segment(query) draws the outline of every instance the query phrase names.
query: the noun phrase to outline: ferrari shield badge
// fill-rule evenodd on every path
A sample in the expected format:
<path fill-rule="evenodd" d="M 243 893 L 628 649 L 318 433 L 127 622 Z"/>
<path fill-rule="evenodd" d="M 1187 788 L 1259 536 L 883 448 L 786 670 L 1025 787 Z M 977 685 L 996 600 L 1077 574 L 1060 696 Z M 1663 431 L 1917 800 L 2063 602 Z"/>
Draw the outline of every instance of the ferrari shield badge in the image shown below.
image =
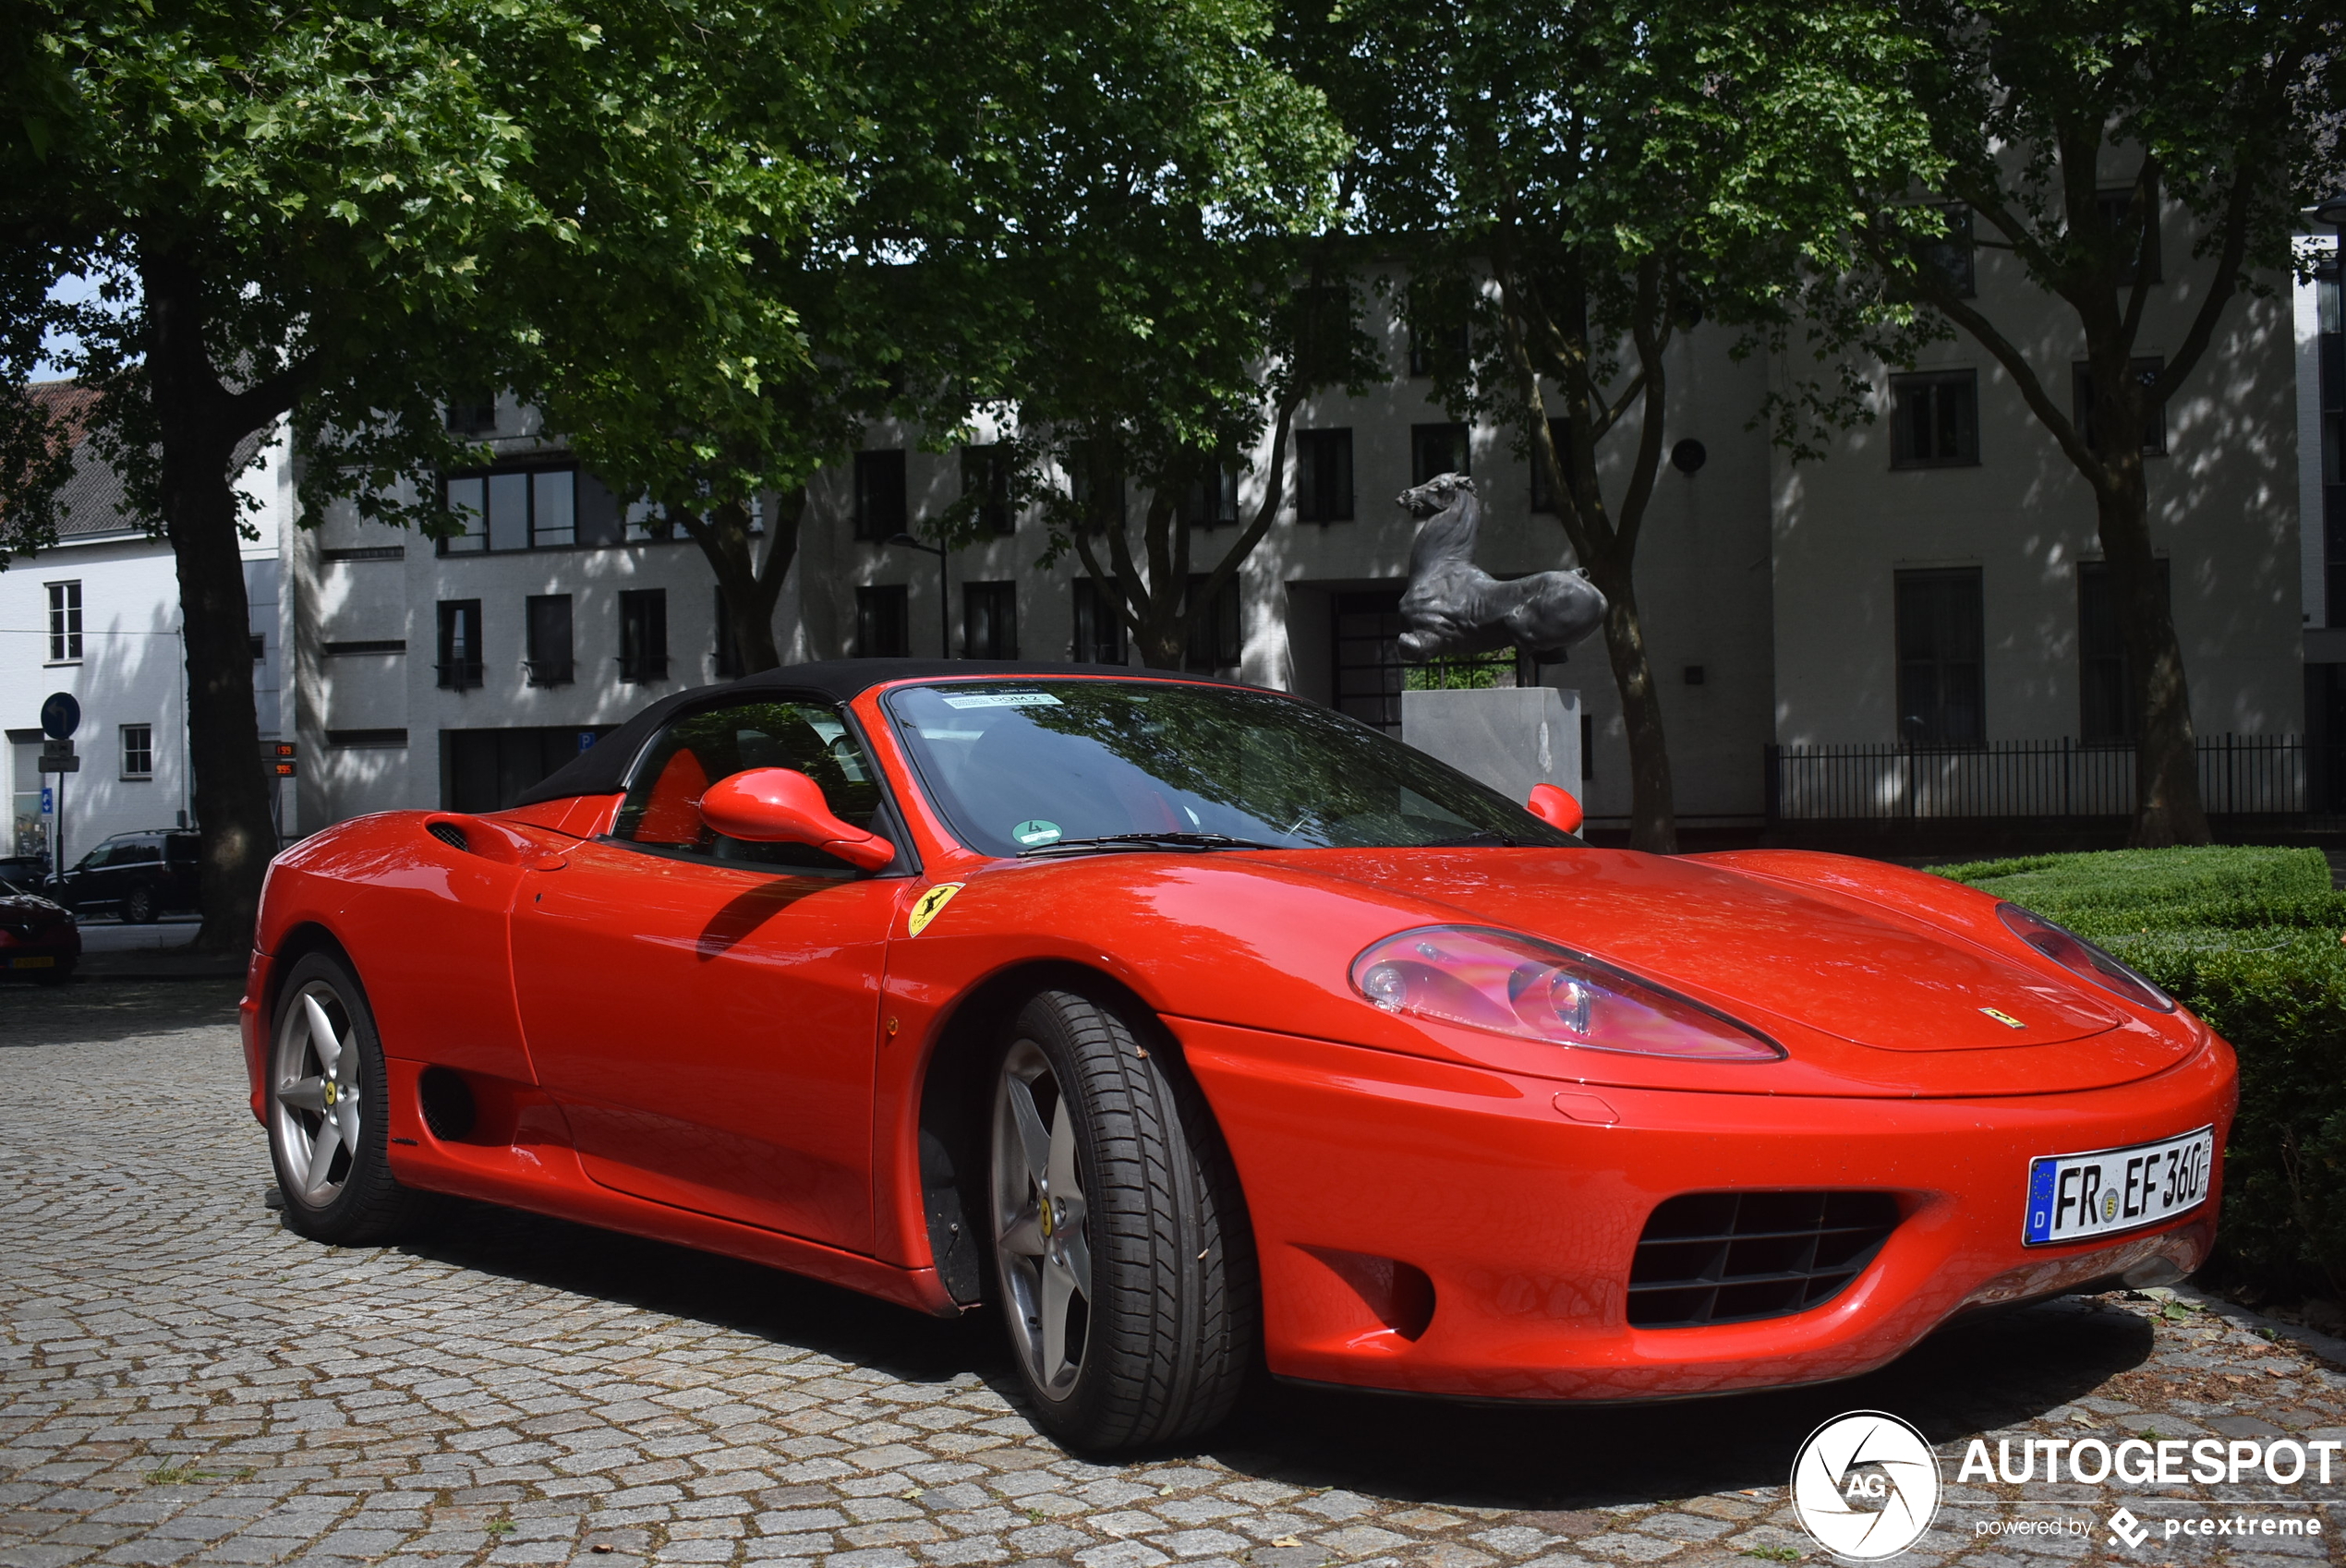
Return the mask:
<path fill-rule="evenodd" d="M 1982 1007 L 1978 1010 L 1990 1019 L 2013 1030 L 2024 1030 L 2027 1027 L 2023 1021 L 2005 1012 L 1991 1007 Z"/>
<path fill-rule="evenodd" d="M 918 936 L 964 885 L 957 883 L 934 885 L 923 892 L 914 903 L 908 916 L 908 935 Z"/>

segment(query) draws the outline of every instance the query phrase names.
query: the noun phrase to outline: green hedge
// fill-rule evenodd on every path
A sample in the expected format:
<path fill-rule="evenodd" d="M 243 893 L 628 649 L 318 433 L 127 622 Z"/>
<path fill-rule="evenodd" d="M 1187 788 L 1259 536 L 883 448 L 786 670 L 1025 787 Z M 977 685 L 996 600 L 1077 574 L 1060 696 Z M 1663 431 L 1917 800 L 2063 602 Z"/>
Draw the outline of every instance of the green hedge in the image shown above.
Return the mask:
<path fill-rule="evenodd" d="M 2050 855 L 1941 867 L 1940 874 L 1981 888 L 2067 925 L 2109 949 L 2175 995 L 2234 1045 L 2241 1062 L 2242 1104 L 2226 1153 L 2225 1192 L 2218 1273 L 2273 1292 L 2346 1296 L 2346 894 L 2331 891 L 2328 865 L 2320 851 L 2242 846 Z"/>

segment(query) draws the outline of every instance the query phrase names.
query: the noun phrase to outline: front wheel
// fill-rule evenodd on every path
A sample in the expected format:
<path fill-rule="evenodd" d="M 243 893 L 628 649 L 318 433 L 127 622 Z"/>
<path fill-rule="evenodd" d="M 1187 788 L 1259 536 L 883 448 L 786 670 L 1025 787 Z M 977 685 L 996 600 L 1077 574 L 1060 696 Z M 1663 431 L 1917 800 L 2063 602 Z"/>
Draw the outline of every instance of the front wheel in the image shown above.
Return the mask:
<path fill-rule="evenodd" d="M 1148 1051 L 1142 1032 L 1117 1009 L 1067 992 L 1038 995 L 1017 1015 L 996 1073 L 990 1152 L 992 1232 L 1001 1309 L 1022 1378 L 1041 1425 L 1070 1446 L 1098 1451 L 1170 1441 L 1211 1429 L 1228 1414 L 1245 1383 L 1257 1336 L 1257 1286 L 1252 1245 L 1234 1171 L 1200 1093 L 1167 1053 Z"/>
<path fill-rule="evenodd" d="M 392 1177 L 387 1152 L 387 1080 L 380 1043 L 363 990 L 346 963 L 328 954 L 310 954 L 295 964 L 280 994 L 275 1012 L 268 1083 L 272 1153 L 289 1225 L 315 1240 L 358 1246 L 389 1238 L 412 1218 L 418 1197 Z"/>

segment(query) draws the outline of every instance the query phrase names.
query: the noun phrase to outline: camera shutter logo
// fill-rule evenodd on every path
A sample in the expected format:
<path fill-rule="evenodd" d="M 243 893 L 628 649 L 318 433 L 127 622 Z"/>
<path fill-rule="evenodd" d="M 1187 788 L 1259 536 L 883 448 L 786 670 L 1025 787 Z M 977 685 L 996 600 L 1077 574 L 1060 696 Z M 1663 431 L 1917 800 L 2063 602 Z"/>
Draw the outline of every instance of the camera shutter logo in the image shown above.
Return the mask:
<path fill-rule="evenodd" d="M 1791 1488 L 1796 1514 L 1811 1537 L 1826 1550 L 1847 1561 L 1872 1562 L 1893 1557 L 1911 1547 L 1929 1526 L 1940 1501 L 1941 1478 L 1937 1457 L 1920 1433 L 1905 1420 L 1878 1411 L 1860 1411 L 1842 1415 L 1816 1429 L 1803 1444 L 1795 1462 Z"/>

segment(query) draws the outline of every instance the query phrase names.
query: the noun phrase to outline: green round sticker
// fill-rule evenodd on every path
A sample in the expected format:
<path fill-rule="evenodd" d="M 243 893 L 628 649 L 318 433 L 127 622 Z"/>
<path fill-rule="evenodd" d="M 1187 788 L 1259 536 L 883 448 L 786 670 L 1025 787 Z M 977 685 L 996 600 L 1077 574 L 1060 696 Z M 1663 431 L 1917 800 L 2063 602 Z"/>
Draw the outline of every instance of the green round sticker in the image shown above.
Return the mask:
<path fill-rule="evenodd" d="M 1030 819 L 1018 824 L 1011 831 L 1013 838 L 1023 846 L 1031 848 L 1054 842 L 1062 837 L 1062 830 L 1057 823 L 1040 819 Z"/>

